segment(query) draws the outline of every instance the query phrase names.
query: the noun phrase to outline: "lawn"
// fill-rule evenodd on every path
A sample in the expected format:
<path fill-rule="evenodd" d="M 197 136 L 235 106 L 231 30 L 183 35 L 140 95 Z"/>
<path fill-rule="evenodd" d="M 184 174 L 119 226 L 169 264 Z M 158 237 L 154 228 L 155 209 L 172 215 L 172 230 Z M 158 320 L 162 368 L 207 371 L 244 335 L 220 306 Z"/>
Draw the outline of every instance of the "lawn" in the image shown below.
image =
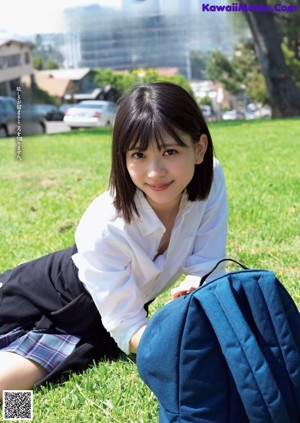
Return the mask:
<path fill-rule="evenodd" d="M 239 260 L 249 267 L 266 268 L 274 271 L 287 288 L 300 308 L 299 269 L 300 229 L 299 214 L 300 190 L 300 168 L 299 163 L 300 119 L 287 119 L 274 121 L 228 122 L 212 123 L 210 127 L 215 145 L 216 156 L 222 163 L 226 177 L 230 211 L 228 245 L 228 256 Z M 0 139 L 0 180 L 1 184 L 0 221 L 0 271 L 50 252 L 70 246 L 74 243 L 74 231 L 82 214 L 93 198 L 106 189 L 109 174 L 111 129 L 79 131 L 63 134 L 37 136 L 24 139 L 22 146 L 22 161 L 16 159 L 15 143 L 13 139 Z M 105 423 L 152 423 L 157 421 L 157 404 L 154 396 L 139 378 L 133 361 L 125 356 L 123 360 L 95 365 L 82 374 L 74 374 L 55 385 L 50 384 L 34 391 L 34 423 Z M 169 299 L 167 294 L 152 305 L 152 312 Z"/>

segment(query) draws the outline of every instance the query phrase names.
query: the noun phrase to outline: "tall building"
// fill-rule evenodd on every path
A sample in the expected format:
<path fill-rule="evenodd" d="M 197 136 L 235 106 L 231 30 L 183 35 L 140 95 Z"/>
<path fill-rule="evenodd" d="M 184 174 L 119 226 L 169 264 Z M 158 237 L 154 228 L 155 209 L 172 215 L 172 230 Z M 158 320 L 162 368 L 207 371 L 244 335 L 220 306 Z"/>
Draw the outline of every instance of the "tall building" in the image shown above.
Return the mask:
<path fill-rule="evenodd" d="M 185 19 L 181 19 L 179 24 L 177 17 L 165 15 L 160 13 L 153 13 L 152 9 L 147 13 L 135 14 L 103 8 L 96 5 L 92 6 L 66 10 L 65 14 L 70 28 L 76 28 L 79 35 L 75 37 L 75 30 L 69 31 L 71 43 L 75 44 L 80 43 L 80 65 L 84 67 L 90 67 L 111 68 L 117 70 L 131 69 L 138 67 L 178 67 L 181 73 L 186 74 L 186 61 L 188 34 L 188 23 Z M 70 51 L 74 50 L 74 46 L 70 45 Z"/>
<path fill-rule="evenodd" d="M 122 10 L 124 14 L 130 14 L 131 16 L 136 15 L 147 14 L 145 15 L 152 14 L 160 14 L 161 12 L 161 0 L 122 0 Z"/>
<path fill-rule="evenodd" d="M 74 64 L 69 62 L 69 66 L 111 68 L 115 70 L 128 70 L 141 67 L 149 68 L 156 67 L 176 67 L 184 75 L 189 78 L 191 75 L 189 57 L 192 50 L 207 52 L 217 49 L 228 55 L 232 54 L 235 40 L 232 23 L 228 13 L 202 13 L 200 0 L 136 0 L 123 0 L 120 10 L 93 5 L 85 7 L 70 8 L 65 10 L 65 16 L 68 29 L 67 41 L 68 46 L 67 50 L 74 55 L 69 57 L 70 61 L 74 60 Z"/>
<path fill-rule="evenodd" d="M 199 11 L 200 3 L 201 0 L 143 0 L 122 0 L 122 9 L 123 13 L 134 14 L 150 14 L 148 13 L 157 14 L 174 14 L 191 13 Z"/>

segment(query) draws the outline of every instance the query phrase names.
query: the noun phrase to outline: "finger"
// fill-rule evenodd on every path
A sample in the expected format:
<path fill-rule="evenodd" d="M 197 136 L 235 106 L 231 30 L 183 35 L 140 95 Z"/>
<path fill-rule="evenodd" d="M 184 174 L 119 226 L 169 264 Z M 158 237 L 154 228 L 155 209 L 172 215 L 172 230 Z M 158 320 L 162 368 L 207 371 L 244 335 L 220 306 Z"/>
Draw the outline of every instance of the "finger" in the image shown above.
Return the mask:
<path fill-rule="evenodd" d="M 179 287 L 175 288 L 171 290 L 171 295 L 172 299 L 178 298 L 180 296 L 185 295 L 183 294 L 187 291 Z"/>

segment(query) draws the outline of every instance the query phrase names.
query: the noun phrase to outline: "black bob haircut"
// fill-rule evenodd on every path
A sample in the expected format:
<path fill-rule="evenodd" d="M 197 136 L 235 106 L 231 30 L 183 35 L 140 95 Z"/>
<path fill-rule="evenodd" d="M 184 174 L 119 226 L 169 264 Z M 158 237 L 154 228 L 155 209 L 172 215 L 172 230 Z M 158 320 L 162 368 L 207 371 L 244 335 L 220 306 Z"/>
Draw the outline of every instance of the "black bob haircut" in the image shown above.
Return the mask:
<path fill-rule="evenodd" d="M 203 200 L 207 197 L 211 188 L 213 177 L 213 143 L 207 125 L 199 107 L 190 94 L 178 85 L 166 82 L 155 82 L 147 85 L 137 85 L 121 97 L 118 103 L 119 107 L 114 124 L 112 146 L 112 163 L 109 184 L 109 188 L 113 196 L 113 202 L 118 214 L 123 217 L 126 222 L 130 223 L 134 216 L 139 216 L 135 201 L 136 187 L 132 181 L 126 166 L 126 152 L 136 147 L 142 151 L 146 150 L 151 142 L 156 141 L 158 148 L 163 148 L 166 135 L 170 136 L 178 145 L 185 146 L 178 133 L 179 130 L 189 135 L 194 143 L 198 142 L 202 134 L 206 134 L 208 141 L 207 149 L 202 163 L 195 166 L 194 176 L 186 188 L 189 201 Z"/>

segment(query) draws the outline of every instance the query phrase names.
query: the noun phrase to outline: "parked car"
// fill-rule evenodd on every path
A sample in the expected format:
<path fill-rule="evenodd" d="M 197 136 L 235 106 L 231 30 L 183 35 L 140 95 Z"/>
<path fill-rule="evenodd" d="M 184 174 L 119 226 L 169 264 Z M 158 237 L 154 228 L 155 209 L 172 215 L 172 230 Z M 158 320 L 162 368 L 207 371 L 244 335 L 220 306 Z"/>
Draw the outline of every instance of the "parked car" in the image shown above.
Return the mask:
<path fill-rule="evenodd" d="M 34 111 L 30 105 L 25 103 L 21 104 L 20 115 L 20 121 L 18 126 L 17 105 L 16 99 L 12 97 L 8 97 L 0 96 L 0 139 L 9 136 L 16 136 L 18 127 L 19 125 L 21 130 L 21 135 L 28 135 L 42 133 L 46 133 L 46 123 L 43 117 Z"/>
<path fill-rule="evenodd" d="M 60 107 L 59 105 L 59 109 L 63 114 L 64 115 L 66 111 L 67 110 L 72 107 L 76 105 L 74 104 L 67 104 L 66 103 L 62 104 Z"/>
<path fill-rule="evenodd" d="M 97 127 L 101 126 L 112 125 L 114 122 L 116 114 L 116 107 L 114 103 L 109 101 L 93 100 L 85 100 L 80 102 L 76 105 L 66 110 L 64 118 L 64 121 L 71 129 L 89 127 Z"/>
<path fill-rule="evenodd" d="M 24 106 L 22 110 L 22 119 L 21 123 L 23 128 L 22 131 L 24 135 L 31 135 L 35 134 L 46 133 L 47 126 L 47 122 L 45 118 L 34 110 L 33 106 L 30 104 L 24 104 Z"/>
<path fill-rule="evenodd" d="M 15 135 L 17 130 L 16 111 L 16 109 L 11 102 L 4 97 L 0 97 L 0 138 L 3 138 L 9 136 Z"/>
<path fill-rule="evenodd" d="M 204 117 L 207 121 L 209 121 L 212 115 L 212 110 L 210 106 L 208 105 L 201 105 L 201 110 Z"/>
<path fill-rule="evenodd" d="M 243 112 L 236 110 L 230 110 L 223 113 L 222 118 L 224 120 L 230 120 L 245 119 L 245 114 Z"/>
<path fill-rule="evenodd" d="M 36 112 L 42 116 L 48 121 L 62 121 L 64 117 L 64 112 L 61 111 L 57 106 L 48 104 L 35 104 L 34 103 L 33 108 Z"/>

